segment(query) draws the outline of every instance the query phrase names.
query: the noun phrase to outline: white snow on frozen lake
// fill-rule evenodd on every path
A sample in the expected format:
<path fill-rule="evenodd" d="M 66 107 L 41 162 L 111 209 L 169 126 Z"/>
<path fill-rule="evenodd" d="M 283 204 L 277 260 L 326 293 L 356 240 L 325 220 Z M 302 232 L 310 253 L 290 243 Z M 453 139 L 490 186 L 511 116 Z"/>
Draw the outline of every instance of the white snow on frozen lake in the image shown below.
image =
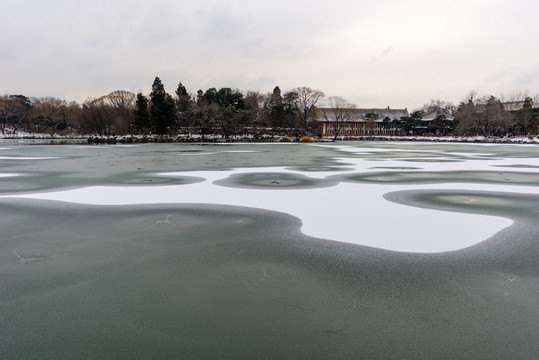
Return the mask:
<path fill-rule="evenodd" d="M 8 156 L 0 156 L 0 160 L 43 160 L 58 159 L 58 157 L 26 157 Z"/>

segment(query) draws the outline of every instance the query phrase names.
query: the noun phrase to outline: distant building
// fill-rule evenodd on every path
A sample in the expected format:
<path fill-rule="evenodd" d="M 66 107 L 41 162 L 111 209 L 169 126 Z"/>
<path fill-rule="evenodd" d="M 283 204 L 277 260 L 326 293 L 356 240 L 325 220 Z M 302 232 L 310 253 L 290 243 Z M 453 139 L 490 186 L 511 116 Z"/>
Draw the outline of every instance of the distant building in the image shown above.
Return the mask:
<path fill-rule="evenodd" d="M 335 118 L 333 109 L 327 108 L 316 108 L 316 120 L 321 124 L 323 136 L 334 136 L 336 131 L 338 131 L 339 136 L 349 137 L 358 136 L 381 135 L 403 135 L 401 130 L 395 122 L 402 118 L 410 116 L 407 109 L 392 109 L 389 107 L 383 109 L 371 108 L 373 109 L 357 108 L 347 110 L 347 115 L 346 120 L 340 125 Z"/>
<path fill-rule="evenodd" d="M 504 108 L 504 110 L 509 112 L 514 113 L 522 109 L 524 105 L 525 101 L 514 101 L 510 102 L 503 102 L 502 104 Z M 532 102 L 531 104 L 533 109 L 535 109 L 539 108 L 539 103 L 536 103 Z"/>
<path fill-rule="evenodd" d="M 419 125 L 414 126 L 414 133 L 420 135 L 448 135 L 451 131 L 453 127 L 454 117 L 453 115 L 447 112 L 441 110 L 437 110 L 423 115 L 419 121 Z"/>

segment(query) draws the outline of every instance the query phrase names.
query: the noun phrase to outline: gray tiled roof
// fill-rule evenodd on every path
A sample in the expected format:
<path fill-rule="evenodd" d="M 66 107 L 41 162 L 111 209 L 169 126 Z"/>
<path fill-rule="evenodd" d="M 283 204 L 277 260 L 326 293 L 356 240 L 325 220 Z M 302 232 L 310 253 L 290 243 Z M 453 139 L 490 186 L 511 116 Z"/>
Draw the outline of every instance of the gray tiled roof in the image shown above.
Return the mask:
<path fill-rule="evenodd" d="M 436 118 L 441 115 L 444 115 L 447 120 L 454 120 L 454 116 L 451 115 L 451 114 L 444 112 L 440 110 L 436 110 L 438 111 L 433 111 L 429 113 L 423 115 L 422 118 L 423 121 L 432 121 Z"/>
<path fill-rule="evenodd" d="M 523 108 L 524 102 L 525 101 L 514 101 L 512 102 L 506 102 L 502 103 L 505 111 L 511 111 L 509 112 L 521 110 Z M 532 108 L 537 108 L 539 107 L 539 103 L 532 103 Z"/>

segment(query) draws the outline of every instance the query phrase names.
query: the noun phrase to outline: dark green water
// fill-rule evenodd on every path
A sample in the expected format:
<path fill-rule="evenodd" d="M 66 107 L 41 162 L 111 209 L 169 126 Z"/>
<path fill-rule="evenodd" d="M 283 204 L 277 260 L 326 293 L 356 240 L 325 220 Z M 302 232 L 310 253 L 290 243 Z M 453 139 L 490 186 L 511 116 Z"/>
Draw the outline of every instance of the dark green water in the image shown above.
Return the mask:
<path fill-rule="evenodd" d="M 438 254 L 399 253 L 303 236 L 299 231 L 300 220 L 285 214 L 250 208 L 188 204 L 168 205 L 96 206 L 7 198 L 0 199 L 0 359 L 534 359 L 539 352 L 539 196 L 502 193 L 430 190 L 388 193 L 387 199 L 415 206 L 510 217 L 515 223 L 479 245 L 458 251 Z M 187 184 L 201 179 L 156 177 L 155 171 L 213 170 L 245 166 L 289 166 L 307 171 L 325 167 L 346 169 L 332 158 L 343 155 L 332 149 L 296 145 L 233 145 L 226 149 L 256 151 L 243 153 L 221 152 L 223 146 L 183 145 L 147 145 L 138 147 L 32 146 L 0 150 L 0 157 L 61 157 L 47 160 L 0 160 L 1 173 L 23 173 L 29 176 L 0 178 L 1 194 L 13 194 L 94 185 L 138 185 Z M 536 158 L 539 151 L 532 147 L 505 146 L 484 148 L 469 145 L 420 145 L 437 157 L 440 151 L 494 153 L 496 157 Z M 502 181 L 498 174 L 479 173 L 450 174 L 448 182 L 459 176 L 474 182 L 496 183 Z M 515 184 L 539 185 L 536 174 L 516 174 Z M 229 180 L 233 186 L 262 186 L 255 177 Z M 418 178 L 392 171 L 390 181 L 418 183 Z M 373 181 L 362 174 L 333 177 L 330 181 Z M 286 186 L 330 186 L 283 177 Z M 418 149 L 414 144 L 361 144 L 392 149 Z M 420 180 L 432 184 L 441 180 L 430 171 Z M 474 196 L 472 206 L 459 199 Z M 348 156 L 374 158 L 373 154 Z M 408 158 L 415 153 L 398 154 Z"/>

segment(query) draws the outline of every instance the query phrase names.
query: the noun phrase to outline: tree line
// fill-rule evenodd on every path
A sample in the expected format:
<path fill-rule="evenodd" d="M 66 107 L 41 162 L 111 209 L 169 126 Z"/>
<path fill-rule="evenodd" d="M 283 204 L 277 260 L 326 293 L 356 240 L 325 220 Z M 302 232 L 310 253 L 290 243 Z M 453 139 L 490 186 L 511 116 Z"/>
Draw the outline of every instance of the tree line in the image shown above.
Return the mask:
<path fill-rule="evenodd" d="M 160 79 L 155 77 L 150 95 L 119 90 L 98 98 L 87 99 L 81 104 L 50 97 L 30 98 L 23 95 L 0 95 L 0 129 L 3 135 L 8 131 L 68 135 L 73 134 L 107 136 L 136 135 L 169 135 L 187 138 L 196 137 L 203 140 L 209 136 L 218 136 L 226 139 L 235 136 L 257 138 L 287 135 L 298 139 L 306 135 L 321 136 L 321 123 L 312 120 L 317 118 L 317 107 L 332 108 L 342 121 L 347 120 L 342 109 L 350 109 L 356 106 L 339 97 L 326 97 L 323 91 L 304 87 L 298 87 L 283 93 L 277 85 L 270 94 L 253 91 L 243 92 L 237 89 L 225 88 L 211 88 L 191 94 L 180 81 L 173 95 L 167 93 Z M 531 96 L 526 91 L 515 94 L 505 102 L 493 96 L 480 97 L 472 91 L 458 106 L 446 101 L 433 100 L 411 113 L 409 117 L 398 119 L 378 119 L 375 113 L 371 113 L 373 122 L 379 120 L 387 127 L 398 128 L 401 134 L 479 135 L 492 136 L 510 134 L 528 135 L 538 133 L 539 113 Z M 436 117 L 425 126 L 423 117 L 434 113 Z M 513 109 L 508 109 L 506 103 L 519 104 Z"/>
<path fill-rule="evenodd" d="M 475 92 L 471 92 L 467 99 L 460 103 L 455 113 L 455 123 L 454 134 L 459 135 L 467 135 L 500 136 L 509 134 L 522 135 L 537 135 L 539 124 L 539 109 L 531 96 L 524 94 L 523 98 L 504 102 L 494 96 L 488 96 L 478 97 Z"/>
<path fill-rule="evenodd" d="M 240 90 L 228 88 L 210 88 L 205 91 L 199 90 L 194 94 L 189 93 L 183 84 L 179 83 L 174 95 L 167 93 L 160 79 L 155 77 L 150 95 L 119 90 L 95 99 L 88 99 L 81 104 L 53 98 L 29 98 L 23 95 L 5 95 L 0 98 L 0 127 L 3 134 L 9 129 L 14 132 L 98 135 L 102 136 L 135 135 L 182 135 L 186 137 L 195 136 L 203 139 L 209 135 L 218 135 L 224 138 L 228 138 L 233 135 L 267 136 L 282 135 L 301 136 L 305 134 L 317 132 L 317 124 L 310 121 L 316 108 L 325 96 L 324 92 L 306 87 L 298 87 L 283 94 L 277 85 L 271 94 L 264 94 L 257 91 L 248 91 L 244 93 Z"/>

